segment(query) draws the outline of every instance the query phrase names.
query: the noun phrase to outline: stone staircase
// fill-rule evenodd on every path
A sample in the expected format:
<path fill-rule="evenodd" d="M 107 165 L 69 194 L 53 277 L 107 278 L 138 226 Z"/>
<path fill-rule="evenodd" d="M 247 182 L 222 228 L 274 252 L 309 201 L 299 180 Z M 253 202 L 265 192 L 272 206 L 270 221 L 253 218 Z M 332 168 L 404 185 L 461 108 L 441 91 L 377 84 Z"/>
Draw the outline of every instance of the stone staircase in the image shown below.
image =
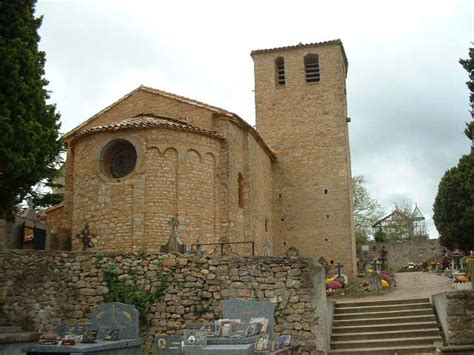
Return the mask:
<path fill-rule="evenodd" d="M 345 303 L 335 303 L 330 354 L 349 354 L 353 355 L 370 354 L 433 354 L 435 350 L 434 342 L 442 342 L 442 336 L 439 328 L 429 298 L 422 299 L 388 300 L 384 301 Z"/>

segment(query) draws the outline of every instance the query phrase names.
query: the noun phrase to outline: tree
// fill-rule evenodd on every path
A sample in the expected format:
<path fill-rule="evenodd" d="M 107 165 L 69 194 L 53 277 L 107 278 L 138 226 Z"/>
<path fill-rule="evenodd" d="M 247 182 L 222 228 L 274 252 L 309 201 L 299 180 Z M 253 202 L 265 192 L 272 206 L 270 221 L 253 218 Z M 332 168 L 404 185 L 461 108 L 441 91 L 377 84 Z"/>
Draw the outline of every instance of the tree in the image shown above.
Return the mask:
<path fill-rule="evenodd" d="M 9 215 L 15 205 L 30 193 L 34 192 L 32 187 L 40 182 L 46 183 L 54 178 L 62 144 L 59 139 L 59 116 L 55 106 L 46 102 L 50 97 L 46 88 L 48 82 L 44 77 L 45 53 L 38 50 L 39 37 L 38 32 L 42 19 L 33 17 L 36 0 L 0 0 L 0 217 Z"/>
<path fill-rule="evenodd" d="M 446 171 L 439 184 L 438 191 L 433 207 L 433 219 L 436 227 L 440 234 L 440 244 L 452 250 L 457 244 L 466 253 L 474 249 L 474 144 L 474 121 L 472 121 L 466 124 L 465 134 L 471 141 L 471 151 L 468 155 L 463 155 L 456 166 Z M 469 59 L 460 59 L 460 63 L 469 75 L 469 81 L 466 83 L 470 92 L 471 119 L 474 115 L 474 48 L 469 48 Z"/>
<path fill-rule="evenodd" d="M 474 118 L 474 48 L 469 48 L 469 59 L 460 59 L 459 62 L 468 73 L 469 75 L 469 79 L 466 83 L 470 92 L 470 103 L 471 111 L 470 109 L 471 118 Z M 465 134 L 471 141 L 474 140 L 474 121 L 470 121 L 472 122 L 466 123 L 466 128 L 464 132 Z"/>
<path fill-rule="evenodd" d="M 458 165 L 446 171 L 439 184 L 438 191 L 433 208 L 434 213 L 433 218 L 435 225 L 440 234 L 440 244 L 452 250 L 456 242 L 465 253 L 474 250 L 474 152 L 460 158 Z"/>
<path fill-rule="evenodd" d="M 366 181 L 365 176 L 356 176 L 352 178 L 353 186 L 354 215 L 356 235 L 356 242 L 360 244 L 367 242 L 371 225 L 381 217 L 384 213 L 382 206 L 372 197 L 365 187 Z"/>
<path fill-rule="evenodd" d="M 387 239 L 395 241 L 398 240 L 402 240 L 413 239 L 417 237 L 427 237 L 424 225 L 424 219 L 421 215 L 419 217 L 417 213 L 418 210 L 416 206 L 410 199 L 394 204 L 394 211 L 391 218 L 390 227 L 386 230 Z M 423 224 L 422 228 L 416 227 L 419 223 Z M 423 218 L 423 220 L 419 219 Z"/>

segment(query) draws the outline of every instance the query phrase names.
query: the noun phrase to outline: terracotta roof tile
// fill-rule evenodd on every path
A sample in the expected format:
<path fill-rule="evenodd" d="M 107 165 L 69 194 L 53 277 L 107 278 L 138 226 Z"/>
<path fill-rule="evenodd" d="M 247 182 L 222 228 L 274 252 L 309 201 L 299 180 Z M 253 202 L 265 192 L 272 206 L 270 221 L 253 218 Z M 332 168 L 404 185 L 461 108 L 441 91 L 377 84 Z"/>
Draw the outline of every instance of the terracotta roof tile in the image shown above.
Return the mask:
<path fill-rule="evenodd" d="M 135 129 L 158 128 L 170 129 L 186 131 L 208 136 L 220 139 L 224 139 L 224 137 L 216 132 L 192 126 L 182 121 L 176 119 L 158 116 L 151 114 L 139 114 L 137 116 L 123 120 L 117 123 L 106 125 L 97 126 L 77 132 L 76 136 L 74 138 L 82 137 L 91 134 L 99 132 L 112 132 L 125 129 Z"/>

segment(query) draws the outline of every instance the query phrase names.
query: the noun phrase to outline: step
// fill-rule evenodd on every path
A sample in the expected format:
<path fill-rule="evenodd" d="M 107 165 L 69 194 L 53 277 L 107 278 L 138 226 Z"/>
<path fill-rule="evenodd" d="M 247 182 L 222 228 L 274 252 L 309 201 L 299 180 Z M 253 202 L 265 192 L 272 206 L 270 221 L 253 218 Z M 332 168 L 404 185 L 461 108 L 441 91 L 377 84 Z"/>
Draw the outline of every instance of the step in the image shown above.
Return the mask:
<path fill-rule="evenodd" d="M 344 319 L 344 320 L 364 318 L 389 318 L 393 317 L 414 316 L 433 315 L 433 311 L 430 307 L 429 309 L 404 310 L 394 311 L 379 311 L 375 312 L 355 313 L 335 314 L 333 318 L 335 320 L 340 320 Z"/>
<path fill-rule="evenodd" d="M 344 326 L 365 325 L 389 324 L 402 323 L 425 322 L 432 322 L 436 321 L 433 313 L 430 315 L 410 316 L 400 317 L 394 317 L 372 318 L 361 318 L 357 319 L 335 320 L 332 322 L 334 327 Z"/>
<path fill-rule="evenodd" d="M 347 349 L 331 349 L 327 354 L 339 354 L 362 355 L 366 355 L 370 354 L 379 355 L 409 354 L 434 354 L 435 346 L 421 345 L 416 346 L 403 346 L 383 347 L 369 348 Z"/>
<path fill-rule="evenodd" d="M 431 299 L 427 298 L 421 298 L 419 299 L 413 299 L 391 300 L 372 301 L 354 302 L 339 302 L 335 304 L 335 308 L 342 307 L 353 307 L 368 306 L 391 305 L 405 304 L 422 303 L 429 303 Z"/>
<path fill-rule="evenodd" d="M 351 307 L 341 307 L 335 308 L 335 314 L 358 313 L 370 312 L 385 311 L 409 310 L 424 309 L 432 309 L 431 303 L 412 303 L 410 304 L 384 305 L 369 306 Z"/>
<path fill-rule="evenodd" d="M 435 329 L 439 330 L 438 323 L 435 321 L 431 321 L 427 322 L 413 322 L 390 324 L 384 324 L 364 325 L 342 326 L 333 327 L 332 329 L 333 335 L 339 334 L 354 333 L 377 332 L 404 330 L 430 329 Z"/>
<path fill-rule="evenodd" d="M 437 336 L 416 337 L 410 338 L 400 338 L 384 339 L 382 343 L 380 339 L 362 340 L 340 341 L 331 341 L 331 349 L 352 349 L 365 348 L 380 347 L 381 344 L 386 347 L 397 346 L 425 345 L 435 346 L 432 344 L 436 341 L 443 341 L 440 335 Z"/>
<path fill-rule="evenodd" d="M 333 335 L 331 340 L 337 342 L 341 341 L 362 340 L 382 339 L 401 338 L 421 337 L 434 336 L 441 336 L 440 330 L 437 328 L 430 329 L 416 329 L 388 331 L 359 332 L 352 333 L 334 334 Z"/>

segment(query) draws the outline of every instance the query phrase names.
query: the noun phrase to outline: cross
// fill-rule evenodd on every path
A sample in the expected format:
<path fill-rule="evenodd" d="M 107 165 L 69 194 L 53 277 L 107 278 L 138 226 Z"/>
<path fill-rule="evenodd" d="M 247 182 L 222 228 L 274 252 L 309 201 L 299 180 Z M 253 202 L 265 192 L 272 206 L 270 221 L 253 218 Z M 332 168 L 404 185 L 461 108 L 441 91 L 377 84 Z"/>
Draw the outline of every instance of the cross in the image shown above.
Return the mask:
<path fill-rule="evenodd" d="M 377 269 L 377 260 L 374 259 L 372 263 L 373 271 L 375 271 L 376 273 Z"/>
<path fill-rule="evenodd" d="M 338 277 L 342 277 L 341 271 L 342 267 L 344 267 L 344 265 L 342 265 L 339 261 L 337 264 L 337 268 L 338 272 L 337 270 L 338 274 Z"/>
<path fill-rule="evenodd" d="M 172 217 L 168 222 L 168 224 L 173 228 L 171 229 L 175 230 L 177 229 L 179 225 L 179 221 L 177 217 Z"/>

